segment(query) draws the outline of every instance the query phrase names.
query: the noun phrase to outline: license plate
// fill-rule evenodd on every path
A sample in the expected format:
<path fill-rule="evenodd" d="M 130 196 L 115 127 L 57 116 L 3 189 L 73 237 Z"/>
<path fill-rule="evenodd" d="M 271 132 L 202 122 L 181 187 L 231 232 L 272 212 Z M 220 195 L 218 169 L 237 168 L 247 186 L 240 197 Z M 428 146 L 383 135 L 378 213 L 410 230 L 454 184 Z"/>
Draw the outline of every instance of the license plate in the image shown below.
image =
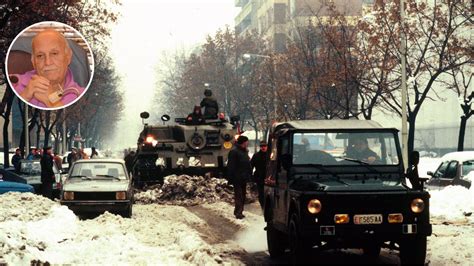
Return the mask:
<path fill-rule="evenodd" d="M 354 218 L 354 224 L 381 224 L 382 222 L 382 215 L 380 214 L 372 214 L 368 215 L 355 215 Z"/>

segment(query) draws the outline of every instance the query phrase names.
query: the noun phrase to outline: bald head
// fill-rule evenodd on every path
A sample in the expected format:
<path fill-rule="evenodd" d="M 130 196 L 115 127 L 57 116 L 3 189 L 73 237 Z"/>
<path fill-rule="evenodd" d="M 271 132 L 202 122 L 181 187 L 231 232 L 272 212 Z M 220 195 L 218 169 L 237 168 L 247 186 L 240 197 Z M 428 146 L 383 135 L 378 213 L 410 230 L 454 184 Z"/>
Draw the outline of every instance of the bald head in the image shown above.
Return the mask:
<path fill-rule="evenodd" d="M 63 84 L 66 75 L 67 69 L 71 61 L 72 56 L 72 52 L 64 36 L 60 33 L 52 29 L 48 29 L 37 34 L 32 41 L 32 56 L 31 58 L 33 66 L 39 75 L 47 78 L 50 82 Z"/>

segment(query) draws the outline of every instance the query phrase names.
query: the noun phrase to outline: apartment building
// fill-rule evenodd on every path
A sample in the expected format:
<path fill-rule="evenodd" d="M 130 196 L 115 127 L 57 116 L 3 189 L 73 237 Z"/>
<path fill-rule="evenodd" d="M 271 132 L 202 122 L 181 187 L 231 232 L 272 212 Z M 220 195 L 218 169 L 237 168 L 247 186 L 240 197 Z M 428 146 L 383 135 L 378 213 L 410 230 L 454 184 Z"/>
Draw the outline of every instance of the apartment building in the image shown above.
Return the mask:
<path fill-rule="evenodd" d="M 294 29 L 297 27 L 302 27 L 310 21 L 319 18 L 323 18 L 329 14 L 327 7 L 329 3 L 333 4 L 340 13 L 345 15 L 350 19 L 359 17 L 373 4 L 374 0 L 235 0 L 235 6 L 241 7 L 241 12 L 235 17 L 235 26 L 237 34 L 245 35 L 253 31 L 265 37 L 271 44 L 275 52 L 284 51 L 288 38 L 294 38 Z"/>

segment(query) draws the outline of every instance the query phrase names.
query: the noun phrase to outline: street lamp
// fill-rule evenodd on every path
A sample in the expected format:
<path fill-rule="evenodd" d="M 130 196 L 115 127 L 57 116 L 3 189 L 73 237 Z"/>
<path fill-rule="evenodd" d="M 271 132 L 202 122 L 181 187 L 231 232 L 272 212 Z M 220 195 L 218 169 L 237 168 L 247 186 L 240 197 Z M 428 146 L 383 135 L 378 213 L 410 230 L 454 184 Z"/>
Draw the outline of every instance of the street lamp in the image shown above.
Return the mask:
<path fill-rule="evenodd" d="M 401 129 L 402 133 L 402 155 L 404 162 L 404 168 L 407 169 L 408 165 L 408 143 L 407 120 L 407 95 L 406 72 L 406 37 L 403 29 L 405 13 L 404 8 L 404 0 L 400 0 L 400 35 L 401 35 L 400 39 L 401 45 L 400 44 L 401 56 L 401 94 L 402 116 L 402 125 Z"/>
<path fill-rule="evenodd" d="M 244 59 L 249 59 L 253 57 L 270 59 L 271 61 L 272 66 L 274 75 L 275 78 L 276 74 L 276 66 L 272 56 L 266 55 L 254 54 L 250 53 L 246 53 L 242 55 Z M 274 86 L 274 100 L 273 98 L 274 104 L 274 114 L 275 120 L 277 120 L 278 114 L 277 104 L 279 103 L 277 101 L 278 97 L 278 93 L 277 88 L 278 87 Z"/>

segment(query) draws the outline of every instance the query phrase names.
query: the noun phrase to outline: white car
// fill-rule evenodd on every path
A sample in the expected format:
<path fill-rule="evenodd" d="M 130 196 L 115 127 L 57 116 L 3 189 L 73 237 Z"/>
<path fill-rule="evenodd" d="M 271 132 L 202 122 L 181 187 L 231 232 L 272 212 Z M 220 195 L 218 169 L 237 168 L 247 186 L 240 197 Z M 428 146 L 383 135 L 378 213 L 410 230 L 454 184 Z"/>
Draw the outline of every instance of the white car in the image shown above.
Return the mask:
<path fill-rule="evenodd" d="M 132 217 L 133 196 L 133 192 L 130 178 L 126 170 L 124 161 L 117 159 L 90 159 L 86 160 L 81 160 L 74 162 L 70 170 L 67 178 L 62 185 L 60 203 L 67 206 L 76 213 L 101 213 L 107 211 L 117 213 L 128 218 Z"/>
<path fill-rule="evenodd" d="M 427 174 L 432 177 L 427 182 L 428 188 L 435 189 L 440 189 L 447 186 L 452 185 L 460 185 L 465 187 L 470 188 L 472 181 L 466 178 L 472 170 L 474 172 L 474 151 L 465 151 L 463 152 L 455 152 L 449 153 L 445 155 L 441 158 L 441 162 L 437 169 L 434 173 L 430 171 Z"/>

